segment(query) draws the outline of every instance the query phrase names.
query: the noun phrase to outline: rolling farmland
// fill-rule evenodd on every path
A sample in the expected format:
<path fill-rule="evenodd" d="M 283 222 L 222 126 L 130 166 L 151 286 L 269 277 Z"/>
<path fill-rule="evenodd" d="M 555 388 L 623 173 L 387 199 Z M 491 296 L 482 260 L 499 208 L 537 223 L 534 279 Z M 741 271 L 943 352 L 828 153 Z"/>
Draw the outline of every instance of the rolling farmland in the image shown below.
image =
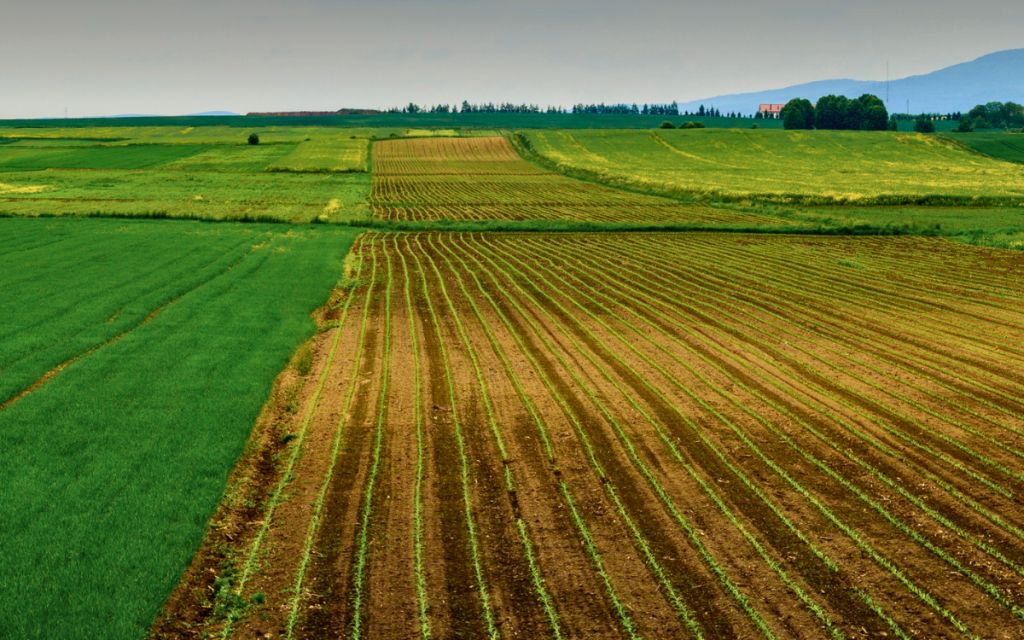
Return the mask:
<path fill-rule="evenodd" d="M 1017 163 L 1024 163 L 1024 135 L 1019 134 L 995 133 L 984 133 L 977 132 L 958 136 L 955 139 L 962 144 L 980 153 L 999 159 Z"/>
<path fill-rule="evenodd" d="M 556 169 L 609 183 L 661 193 L 716 200 L 751 200 L 812 204 L 1011 204 L 1019 207 L 1024 200 L 1024 166 L 969 152 L 958 143 L 941 137 L 886 132 L 722 130 L 658 131 L 535 131 L 522 133 L 519 143 Z M 1010 135 L 1002 148 L 1009 149 Z"/>
<path fill-rule="evenodd" d="M 0 434 L 0 516 L 0 638 L 141 638 L 194 554 L 277 375 L 316 326 L 309 314 L 323 303 L 335 283 L 354 232 L 336 228 L 156 221 L 0 219 Z"/>
<path fill-rule="evenodd" d="M 309 222 L 313 220 L 335 222 L 369 217 L 366 201 L 371 182 L 366 170 L 369 137 L 378 133 L 372 130 L 347 130 L 342 133 L 322 128 L 275 128 L 260 131 L 261 145 L 246 145 L 246 130 L 227 127 L 106 127 L 85 129 L 0 129 L 0 138 L 8 143 L 0 145 L 0 214 L 30 216 L 99 216 L 184 218 L 212 220 Z"/>
<path fill-rule="evenodd" d="M 255 146 L 239 126 L 0 127 L 0 425 L 6 445 L 0 449 L 0 637 L 7 638 L 598 638 L 1021 638 L 1024 632 L 1024 254 L 911 235 L 943 235 L 1001 247 L 1022 247 L 1021 165 L 993 160 L 945 140 L 902 134 L 754 131 L 525 131 L 287 127 L 268 119 Z M 993 135 L 976 140 L 1009 158 L 1013 143 Z"/>
<path fill-rule="evenodd" d="M 574 180 L 523 161 L 504 137 L 478 137 L 474 138 L 436 138 L 377 142 L 374 148 L 373 184 L 370 203 L 376 217 L 388 221 L 421 220 L 567 220 L 571 221 L 718 224 L 767 224 L 780 222 L 777 218 L 699 205 L 689 205 L 665 198 L 617 190 L 598 184 Z"/>
<path fill-rule="evenodd" d="M 1024 312 L 1024 260 L 1019 253 L 978 249 L 941 240 L 702 234 L 557 234 L 367 233 L 356 244 L 333 329 L 320 333 L 315 366 L 293 424 L 294 441 L 261 514 L 241 527 L 235 590 L 267 599 L 259 614 L 211 621 L 221 635 L 281 634 L 287 637 L 767 637 L 1018 637 L 1024 623 L 1024 520 L 1019 509 L 1024 451 Z"/>

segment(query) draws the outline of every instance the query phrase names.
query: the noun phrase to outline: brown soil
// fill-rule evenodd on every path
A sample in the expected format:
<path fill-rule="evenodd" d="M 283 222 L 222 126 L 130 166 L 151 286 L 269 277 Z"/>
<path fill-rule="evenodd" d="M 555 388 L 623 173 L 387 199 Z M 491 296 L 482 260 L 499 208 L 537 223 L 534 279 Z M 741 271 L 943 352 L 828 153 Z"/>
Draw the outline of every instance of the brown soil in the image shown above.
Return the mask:
<path fill-rule="evenodd" d="M 240 574 L 292 446 L 280 434 L 298 433 L 308 410 L 311 418 L 282 502 L 275 508 L 242 595 L 266 597 L 233 626 L 233 637 L 282 637 L 287 631 L 308 531 L 313 544 L 297 601 L 295 638 L 350 637 L 357 619 L 366 638 L 421 638 L 414 543 L 418 413 L 422 418 L 422 534 L 426 617 L 432 638 L 487 637 L 481 581 L 500 637 L 551 637 L 550 611 L 564 637 L 622 638 L 631 627 L 641 637 L 688 637 L 692 623 L 708 638 L 759 637 L 758 625 L 784 638 L 827 638 L 823 616 L 847 637 L 893 637 L 888 618 L 911 637 L 955 637 L 954 618 L 983 638 L 1022 638 L 1024 625 L 1008 607 L 1024 602 L 1024 559 L 1019 472 L 1024 417 L 1012 396 L 1018 345 L 1024 342 L 1024 313 L 997 302 L 1020 294 L 1012 264 L 947 279 L 928 312 L 931 272 L 923 267 L 898 282 L 911 295 L 901 303 L 892 280 L 849 275 L 832 264 L 848 252 L 881 269 L 897 268 L 898 252 L 917 249 L 855 239 L 816 243 L 786 237 L 705 236 L 370 234 L 354 247 L 366 271 L 343 325 L 314 338 L 314 370 L 305 380 L 283 373 L 203 548 L 152 634 L 157 637 L 192 638 L 222 628 L 212 609 L 214 578 Z M 363 590 L 354 582 L 362 510 L 369 503 Z M 318 403 L 311 402 L 335 338 L 338 347 Z M 378 412 L 383 414 L 379 473 L 371 477 Z M 767 255 L 765 271 L 728 256 Z M 391 318 L 389 376 L 383 379 L 387 319 Z M 963 471 L 991 478 L 1010 493 L 1004 496 Z M 570 496 L 587 531 L 585 538 L 569 510 Z M 1003 363 L 984 364 L 983 353 L 1005 353 Z M 388 267 L 392 274 L 391 309 L 385 307 Z M 328 487 L 318 521 L 315 506 L 322 486 Z M 473 536 L 478 544 L 480 577 L 474 572 Z M 421 377 L 419 406 L 414 375 L 418 361 Z M 962 308 L 948 293 L 965 290 Z M 966 367 L 948 373 L 960 353 Z"/>

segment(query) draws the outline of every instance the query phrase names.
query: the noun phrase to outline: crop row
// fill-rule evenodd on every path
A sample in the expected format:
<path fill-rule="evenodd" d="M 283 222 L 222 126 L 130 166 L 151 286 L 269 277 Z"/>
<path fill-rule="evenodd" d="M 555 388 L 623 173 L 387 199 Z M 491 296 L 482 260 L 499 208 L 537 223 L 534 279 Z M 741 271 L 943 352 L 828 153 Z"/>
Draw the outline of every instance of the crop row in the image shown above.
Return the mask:
<path fill-rule="evenodd" d="M 614 189 L 594 183 L 575 180 L 537 167 L 519 158 L 504 137 L 396 140 L 379 142 L 374 147 L 374 174 L 370 203 L 377 217 L 389 220 L 435 220 L 446 219 L 469 220 L 495 219 L 516 220 L 578 220 L 664 223 L 669 222 L 760 224 L 779 221 L 770 217 L 678 202 L 674 200 Z"/>
<path fill-rule="evenodd" d="M 1013 613 L 1019 615 L 1018 605 L 999 588 L 990 582 L 987 578 L 980 576 L 968 568 L 969 563 L 960 560 L 925 537 L 887 510 L 865 492 L 860 490 L 841 475 L 836 473 L 826 464 L 812 455 L 808 460 L 817 466 L 825 473 L 868 505 L 877 511 L 893 526 L 904 533 L 907 537 L 933 553 L 959 571 L 973 583 Z M 980 550 L 999 560 L 1004 564 L 1006 569 L 1019 574 L 1020 568 L 1018 562 L 1009 559 L 1018 554 L 1014 551 L 999 550 L 978 540 L 978 536 L 973 536 L 966 532 L 964 527 L 960 527 L 953 523 L 949 517 L 945 517 L 926 507 L 922 501 L 918 500 L 916 505 L 923 508 L 937 521 L 972 544 Z M 595 275 L 593 281 L 601 283 L 598 289 L 605 291 L 625 291 L 624 299 L 616 301 L 616 305 L 636 305 L 636 297 L 631 290 L 633 279 L 625 279 L 610 287 L 606 277 L 599 277 Z M 533 264 L 537 264 L 537 256 L 544 256 L 560 248 L 559 243 L 546 239 L 541 247 L 536 245 L 542 241 L 525 241 L 520 243 L 523 252 L 532 256 L 531 260 Z M 636 352 L 637 357 L 641 358 L 668 381 L 678 386 L 681 391 L 685 391 L 695 383 L 680 384 L 674 374 L 642 352 Z M 564 255 L 552 257 L 554 264 L 558 264 L 563 273 L 568 271 L 569 277 L 574 276 L 579 264 L 572 261 L 573 269 L 565 269 L 565 265 L 576 257 L 571 250 Z M 643 245 L 643 242 L 629 244 L 629 249 L 620 253 L 615 259 L 614 264 L 621 265 L 622 261 L 636 257 L 639 250 L 637 244 Z M 1002 469 L 1010 476 L 1017 475 L 1008 467 L 1003 467 L 986 456 L 976 452 L 975 458 L 983 465 Z M 775 438 L 788 438 L 787 434 L 774 430 L 772 423 L 753 413 L 748 410 L 747 414 L 756 419 L 760 417 L 763 424 Z M 680 264 L 683 254 L 674 254 L 665 258 L 662 268 L 670 269 Z M 923 600 L 945 615 L 949 612 L 943 611 L 937 604 L 934 598 L 922 591 L 920 594 Z M 897 432 L 905 442 L 920 447 L 919 437 L 901 432 Z M 599 251 L 601 243 L 588 242 L 586 250 L 580 255 L 593 256 L 595 251 Z M 711 260 L 717 259 L 721 262 L 708 262 L 704 264 L 728 264 L 728 255 L 730 247 L 725 247 L 725 251 Z M 662 328 L 665 339 L 673 339 L 673 331 L 677 331 L 681 328 L 692 325 L 685 323 L 668 329 Z M 970 449 L 958 440 L 943 439 L 943 444 L 952 444 L 955 450 Z M 692 255 L 693 247 L 686 247 L 686 254 L 688 260 L 709 260 L 708 256 Z M 580 297 L 577 289 L 569 289 L 570 293 L 566 294 L 578 306 Z M 675 289 L 670 300 L 678 300 L 680 295 L 682 300 L 694 299 Z M 563 291 L 572 286 L 572 282 L 560 277 L 558 287 Z M 595 273 L 605 274 L 609 272 L 607 264 L 597 264 L 595 268 Z M 664 345 L 652 341 L 651 346 L 657 348 L 665 355 L 673 355 L 665 350 Z M 1020 423 L 1020 414 L 1018 413 L 1015 420 L 1011 419 L 1003 421 L 1012 426 Z M 750 366 L 741 360 L 735 370 L 740 371 Z M 739 385 L 741 379 L 733 379 L 726 383 L 731 386 Z M 640 318 L 650 325 L 650 317 L 640 313 Z M 822 389 L 824 397 L 835 393 L 830 389 Z M 623 346 L 635 351 L 634 347 L 627 341 L 623 341 Z M 691 398 L 696 402 L 702 403 L 703 397 L 695 395 Z M 535 271 L 528 276 L 535 280 L 539 279 Z M 887 561 L 880 555 L 878 561 L 886 566 Z M 949 613 L 950 619 L 959 627 L 959 622 Z M 806 373 L 798 370 L 794 374 L 807 377 Z M 973 470 L 971 465 L 961 465 L 969 471 Z M 794 419 L 794 415 L 791 411 L 785 418 Z M 735 409 L 744 409 L 742 404 L 736 404 Z M 709 243 L 709 245 L 721 247 L 721 243 Z M 550 272 L 550 277 L 557 277 L 557 272 Z M 587 311 L 586 307 L 578 307 L 577 314 L 580 310 Z M 702 323 L 707 323 L 709 318 L 701 318 Z M 649 378 L 655 374 L 645 374 L 644 378 Z M 892 478 L 885 478 L 892 486 Z M 606 308 L 601 308 L 606 313 L 610 311 Z M 707 277 L 705 272 L 699 277 Z M 749 267 L 740 267 L 749 271 Z M 919 424 L 915 426 L 921 427 L 926 425 Z M 806 427 L 811 430 L 811 424 Z M 732 284 L 733 289 L 738 285 Z M 608 328 L 609 332 L 615 329 Z M 642 338 L 643 333 L 638 332 Z M 650 391 L 656 392 L 657 388 Z M 741 436 L 741 440 L 747 440 Z M 706 272 L 707 268 L 701 269 Z M 797 446 L 794 441 L 793 447 Z M 670 242 L 663 244 L 674 244 Z M 774 326 L 772 332 L 776 331 Z"/>
<path fill-rule="evenodd" d="M 418 636 L 658 637 L 950 635 L 985 638 L 1022 625 L 1024 538 L 1017 508 L 1024 410 L 1018 399 L 1022 313 L 1006 301 L 1020 298 L 1015 258 L 926 240 L 818 239 L 755 236 L 649 235 L 368 234 L 354 250 L 362 266 L 329 351 L 355 357 L 325 364 L 317 392 L 310 396 L 276 510 L 265 517 L 266 534 L 250 550 L 244 595 L 263 592 L 285 635 Z M 936 271 L 957 252 L 981 267 L 933 287 Z M 1003 353 L 1003 362 L 989 366 L 968 354 Z M 913 270 L 901 269 L 901 255 L 922 253 Z M 253 616 L 236 622 L 231 630 L 258 628 Z M 862 268 L 843 266 L 854 254 Z"/>
<path fill-rule="evenodd" d="M 383 142 L 376 144 L 374 154 L 374 173 L 381 176 L 440 175 L 533 175 L 544 174 L 545 170 L 524 162 L 502 137 L 481 137 L 477 138 L 430 138 Z"/>

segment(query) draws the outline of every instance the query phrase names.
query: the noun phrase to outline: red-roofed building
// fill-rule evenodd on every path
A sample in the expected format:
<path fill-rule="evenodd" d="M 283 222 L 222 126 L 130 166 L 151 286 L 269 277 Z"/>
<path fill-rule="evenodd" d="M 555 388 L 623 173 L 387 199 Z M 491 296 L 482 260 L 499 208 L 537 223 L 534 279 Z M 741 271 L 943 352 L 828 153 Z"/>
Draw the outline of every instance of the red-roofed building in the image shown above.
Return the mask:
<path fill-rule="evenodd" d="M 781 112 L 785 104 L 773 104 L 763 103 L 759 105 L 758 113 L 763 118 L 777 119 L 781 117 Z"/>

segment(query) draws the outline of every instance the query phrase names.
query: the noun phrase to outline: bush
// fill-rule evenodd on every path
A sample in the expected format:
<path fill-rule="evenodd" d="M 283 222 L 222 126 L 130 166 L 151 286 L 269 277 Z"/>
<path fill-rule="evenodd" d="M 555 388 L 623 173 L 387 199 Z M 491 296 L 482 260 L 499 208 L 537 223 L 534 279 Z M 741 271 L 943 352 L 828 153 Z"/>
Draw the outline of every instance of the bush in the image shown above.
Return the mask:
<path fill-rule="evenodd" d="M 815 110 L 813 105 L 805 99 L 793 98 L 783 108 L 781 114 L 783 121 L 784 129 L 813 129 L 815 122 Z"/>
<path fill-rule="evenodd" d="M 660 126 L 661 129 L 674 129 L 675 127 L 672 122 L 666 120 L 661 123 Z"/>
<path fill-rule="evenodd" d="M 304 377 L 310 373 L 313 363 L 313 352 L 309 345 L 305 344 L 298 350 L 294 358 L 294 365 L 296 370 L 299 375 Z"/>
<path fill-rule="evenodd" d="M 679 129 L 701 129 L 706 127 L 705 123 L 693 121 L 689 121 L 680 125 Z"/>
<path fill-rule="evenodd" d="M 258 145 L 260 142 L 259 136 L 255 133 L 251 133 L 248 138 L 248 145 Z"/>
<path fill-rule="evenodd" d="M 915 120 L 914 131 L 920 133 L 935 133 L 935 127 L 934 123 L 931 119 L 924 117 L 920 117 Z"/>
<path fill-rule="evenodd" d="M 962 133 L 970 133 L 974 131 L 971 121 L 967 118 L 961 118 L 961 119 L 956 129 L 957 132 Z"/>
<path fill-rule="evenodd" d="M 982 105 L 978 105 L 969 111 L 967 117 L 977 129 L 1021 127 L 1024 123 L 1024 106 L 1011 102 L 992 102 Z"/>

